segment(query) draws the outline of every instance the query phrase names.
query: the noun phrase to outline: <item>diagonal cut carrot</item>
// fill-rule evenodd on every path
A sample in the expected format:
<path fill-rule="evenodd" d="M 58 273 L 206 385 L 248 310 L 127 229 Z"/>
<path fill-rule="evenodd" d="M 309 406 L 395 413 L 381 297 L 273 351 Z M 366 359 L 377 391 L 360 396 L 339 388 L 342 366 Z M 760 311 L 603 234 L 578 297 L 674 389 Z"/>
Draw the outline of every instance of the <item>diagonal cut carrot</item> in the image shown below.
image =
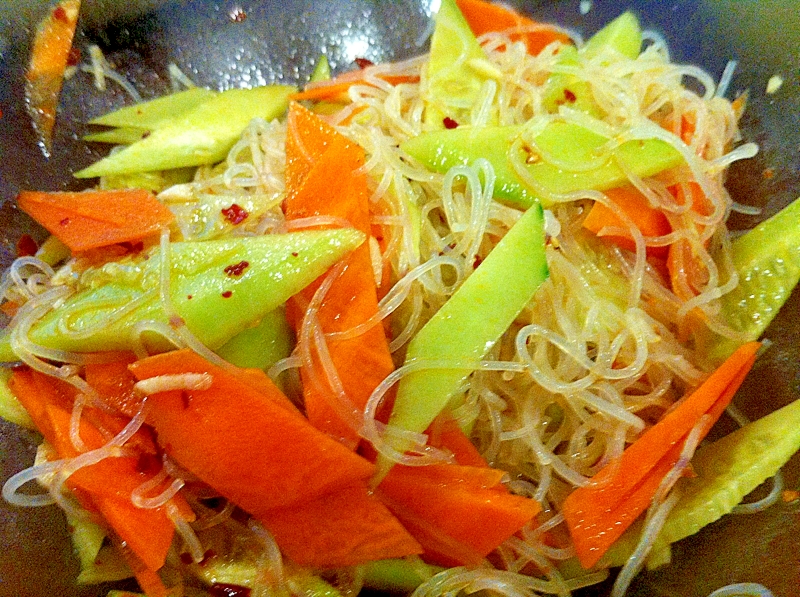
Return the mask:
<path fill-rule="evenodd" d="M 569 36 L 551 27 L 543 25 L 504 6 L 483 0 L 456 0 L 456 4 L 468 23 L 472 31 L 476 37 L 488 32 L 496 32 L 511 31 L 511 37 L 512 41 L 524 40 L 529 54 L 537 55 L 548 45 L 553 42 L 571 43 Z M 537 27 L 535 30 L 523 31 L 527 27 Z"/>
<path fill-rule="evenodd" d="M 590 568 L 633 521 L 650 503 L 662 479 L 676 463 L 686 437 L 704 414 L 709 414 L 710 421 L 701 435 L 701 439 L 728 404 L 753 365 L 760 343 L 752 342 L 742 346 L 711 375 L 707 380 L 625 450 L 618 462 L 610 463 L 596 474 L 589 485 L 576 489 L 565 500 L 563 511 L 581 563 L 586 568 Z"/>
<path fill-rule="evenodd" d="M 333 568 L 356 565 L 369 561 L 407 556 L 422 553 L 422 548 L 380 501 L 368 491 L 365 483 L 356 483 L 310 501 L 279 509 L 270 510 L 260 515 L 260 520 L 273 535 L 284 554 L 296 564 L 318 568 Z"/>
<path fill-rule="evenodd" d="M 80 9 L 80 0 L 61 0 L 50 12 L 37 27 L 33 43 L 29 65 L 26 74 L 26 100 L 34 127 L 39 135 L 46 151 L 50 151 L 57 107 L 65 73 L 70 57 L 71 48 Z"/>
<path fill-rule="evenodd" d="M 118 243 L 141 240 L 155 235 L 174 220 L 174 215 L 148 191 L 141 189 L 76 192 L 51 192 L 21 191 L 17 199 L 19 207 L 42 225 L 75 253 Z"/>
<path fill-rule="evenodd" d="M 364 164 L 364 152 L 315 115 L 297 104 L 291 104 L 287 140 L 287 196 L 285 208 L 287 220 L 323 215 L 341 218 L 366 234 L 370 234 L 369 195 L 365 174 L 356 171 Z M 366 321 L 378 311 L 376 284 L 368 244 L 362 244 L 346 258 L 346 266 L 340 277 L 333 282 L 317 314 L 322 329 L 328 333 L 348 330 Z M 332 339 L 327 343 L 330 356 L 346 395 L 355 408 L 363 409 L 373 390 L 394 368 L 383 327 L 377 324 L 361 335 L 351 339 Z M 360 438 L 336 407 L 338 397 L 328 382 L 326 372 L 317 358 L 312 371 L 301 370 L 306 411 L 310 422 L 350 448 L 356 448 Z M 319 280 L 304 290 L 297 298 L 308 304 L 319 286 Z M 295 316 L 294 326 L 299 327 L 300 323 Z"/>
<path fill-rule="evenodd" d="M 374 470 L 371 464 L 312 426 L 305 419 L 276 403 L 284 399 L 279 389 L 271 383 L 263 385 L 275 396 L 269 396 L 189 350 L 183 349 L 146 358 L 131 365 L 131 371 L 140 380 L 171 374 L 204 373 L 211 376 L 212 384 L 207 390 L 167 391 L 150 395 L 148 420 L 156 430 L 159 442 L 168 454 L 201 479 L 245 510 L 257 516 L 269 510 L 307 501 L 369 477 Z"/>
<path fill-rule="evenodd" d="M 541 510 L 539 503 L 530 499 L 510 494 L 500 482 L 505 473 L 486 467 L 477 467 L 446 464 L 420 467 L 394 466 L 377 488 L 378 495 L 424 547 L 426 559 L 444 565 L 476 564 L 509 537 L 518 531 Z"/>
<path fill-rule="evenodd" d="M 339 98 L 345 94 L 353 85 L 360 84 L 369 84 L 366 80 L 348 77 L 348 80 L 335 79 L 328 81 L 316 83 L 312 86 L 307 87 L 304 91 L 292 94 L 288 97 L 293 101 L 312 100 L 320 101 L 323 100 L 331 100 Z M 386 75 L 379 78 L 394 86 L 404 83 L 415 83 L 419 81 L 419 76 L 399 75 Z"/>
<path fill-rule="evenodd" d="M 108 457 L 95 464 L 81 468 L 68 478 L 67 483 L 87 508 L 99 511 L 105 521 L 113 530 L 152 571 L 163 567 L 174 533 L 174 526 L 167 516 L 164 507 L 149 509 L 137 509 L 130 500 L 131 492 L 152 476 L 153 472 L 141 470 L 138 456 Z M 72 408 L 52 379 L 36 371 L 22 370 L 14 373 L 10 382 L 12 390 L 29 413 L 40 431 L 62 459 L 74 458 L 80 454 L 72 444 L 69 433 Z M 99 449 L 106 444 L 107 438 L 86 418 L 81 418 L 80 435 L 89 450 Z M 171 500 L 186 517 L 192 521 L 194 514 L 181 496 L 177 495 Z"/>

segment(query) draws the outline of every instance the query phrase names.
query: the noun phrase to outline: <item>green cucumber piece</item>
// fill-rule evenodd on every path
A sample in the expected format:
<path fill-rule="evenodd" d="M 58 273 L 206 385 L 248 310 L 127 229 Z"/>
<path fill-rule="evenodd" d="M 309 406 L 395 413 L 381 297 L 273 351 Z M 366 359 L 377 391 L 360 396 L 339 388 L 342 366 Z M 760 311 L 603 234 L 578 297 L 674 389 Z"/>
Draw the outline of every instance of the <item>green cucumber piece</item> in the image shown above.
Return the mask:
<path fill-rule="evenodd" d="M 800 399 L 739 429 L 711 444 L 701 446 L 692 459 L 692 466 L 698 477 L 680 480 L 678 487 L 681 492 L 681 497 L 669 515 L 657 539 L 655 549 L 689 536 L 728 513 L 749 493 L 770 477 L 774 476 L 780 469 L 800 448 Z"/>
<path fill-rule="evenodd" d="M 447 404 L 471 372 L 474 364 L 485 355 L 529 302 L 540 285 L 549 275 L 545 255 L 544 219 L 542 207 L 537 204 L 530 208 L 501 240 L 486 258 L 430 320 L 421 328 L 409 345 L 405 363 L 444 360 L 464 363 L 464 369 L 428 369 L 409 374 L 401 380 L 389 423 L 400 428 L 416 432 L 423 432 Z"/>
<path fill-rule="evenodd" d="M 367 562 L 362 565 L 364 584 L 368 588 L 383 592 L 409 594 L 429 578 L 444 570 L 444 568 L 419 562 L 415 563 L 407 560 L 398 558 Z"/>
<path fill-rule="evenodd" d="M 589 57 L 593 57 L 603 53 L 609 48 L 624 56 L 633 60 L 639 55 L 642 42 L 641 28 L 637 18 L 631 11 L 626 11 L 606 25 L 599 31 L 593 35 L 581 49 L 581 53 Z"/>
<path fill-rule="evenodd" d="M 215 96 L 218 92 L 198 87 L 160 97 L 152 100 L 125 107 L 99 117 L 90 120 L 88 124 L 116 127 L 133 128 L 152 131 L 192 110 Z"/>
<path fill-rule="evenodd" d="M 486 62 L 486 56 L 463 15 L 456 4 L 455 0 L 442 0 L 438 11 L 435 16 L 435 26 L 431 41 L 431 47 L 427 68 L 428 87 L 423 93 L 423 99 L 426 105 L 425 122 L 436 128 L 444 128 L 443 119 L 446 115 L 458 121 L 464 111 L 468 111 L 476 101 L 485 78 L 473 65 Z"/>
<path fill-rule="evenodd" d="M 548 79 L 542 100 L 544 108 L 550 113 L 557 113 L 561 104 L 573 109 L 578 110 L 597 118 L 601 117 L 602 113 L 593 98 L 590 84 L 585 80 L 575 75 L 555 70 Z M 560 66 L 569 67 L 576 67 L 580 64 L 578 51 L 574 46 L 564 45 L 560 48 L 558 62 L 556 69 Z"/>
<path fill-rule="evenodd" d="M 74 174 L 78 178 L 87 178 L 110 175 L 163 170 L 216 163 L 224 159 L 251 120 L 255 118 L 273 119 L 283 114 L 288 106 L 288 97 L 297 88 L 283 85 L 275 85 L 248 89 L 233 89 L 218 94 L 197 106 L 190 111 L 156 129 L 148 136 Z"/>
<path fill-rule="evenodd" d="M 265 315 L 259 323 L 253 327 L 247 328 L 232 338 L 216 351 L 219 356 L 238 367 L 267 370 L 278 361 L 290 355 L 294 345 L 294 336 L 293 331 L 286 318 L 285 309 L 279 307 Z"/>
<path fill-rule="evenodd" d="M 309 82 L 327 81 L 331 79 L 331 71 L 329 62 L 326 55 L 321 54 L 310 77 Z"/>
<path fill-rule="evenodd" d="M 746 334 L 746 341 L 758 339 L 785 303 L 800 280 L 800 198 L 745 234 L 732 241 L 731 245 L 733 264 L 739 276 L 739 286 L 721 298 L 722 307 L 721 314 L 724 320 L 735 329 Z M 708 343 L 708 351 L 715 362 L 722 361 L 737 348 L 738 343 L 719 337 L 703 339 Z"/>
<path fill-rule="evenodd" d="M 83 140 L 89 142 L 94 142 L 127 145 L 134 143 L 147 136 L 149 132 L 143 129 L 128 127 L 121 127 L 90 134 L 84 136 Z"/>
<path fill-rule="evenodd" d="M 684 158 L 677 150 L 667 143 L 658 139 L 634 140 L 625 142 L 609 153 L 607 160 L 596 168 L 589 170 L 581 169 L 585 163 L 598 159 L 597 153 L 610 139 L 575 123 L 554 120 L 547 124 L 533 140 L 543 152 L 566 165 L 574 165 L 574 170 L 564 169 L 540 159 L 525 165 L 528 176 L 549 193 L 560 194 L 584 189 L 607 190 L 627 182 L 628 178 L 617 163 L 622 163 L 639 177 L 652 176 L 682 163 Z M 543 197 L 538 197 L 515 172 L 509 158 L 512 151 L 521 151 L 518 160 L 523 163 L 527 160 L 522 148 L 517 149 L 513 146 L 523 133 L 522 126 L 461 128 L 425 133 L 401 143 L 401 149 L 434 171 L 445 173 L 454 166 L 468 164 L 479 158 L 486 158 L 492 165 L 496 176 L 495 197 L 508 203 L 525 208 L 531 205 L 538 199 L 547 208 L 552 202 Z"/>
<path fill-rule="evenodd" d="M 12 423 L 32 430 L 36 430 L 36 426 L 28 413 L 13 393 L 9 387 L 8 382 L 13 372 L 10 368 L 0 367 L 0 418 Z"/>
<path fill-rule="evenodd" d="M 332 265 L 363 242 L 364 234 L 354 229 L 334 229 L 322 231 L 305 231 L 259 237 L 241 237 L 207 242 L 180 242 L 171 244 L 171 297 L 174 308 L 197 338 L 213 351 L 275 309 L 322 274 Z M 169 323 L 158 296 L 160 256 L 156 253 L 146 260 L 139 274 L 123 275 L 125 268 L 115 263 L 111 270 L 97 272 L 96 287 L 91 286 L 71 297 L 36 323 L 28 335 L 33 342 L 54 349 L 82 352 L 134 349 L 132 331 L 139 320 L 153 320 Z M 17 360 L 9 342 L 10 330 L 0 337 L 0 362 Z M 119 309 L 135 301 L 140 302 L 122 317 L 109 323 L 109 317 Z M 61 329 L 66 328 L 77 333 L 86 330 L 82 336 L 66 335 Z M 169 348 L 163 341 L 151 347 L 162 351 Z M 225 269 L 237 265 L 242 268 L 239 275 Z"/>

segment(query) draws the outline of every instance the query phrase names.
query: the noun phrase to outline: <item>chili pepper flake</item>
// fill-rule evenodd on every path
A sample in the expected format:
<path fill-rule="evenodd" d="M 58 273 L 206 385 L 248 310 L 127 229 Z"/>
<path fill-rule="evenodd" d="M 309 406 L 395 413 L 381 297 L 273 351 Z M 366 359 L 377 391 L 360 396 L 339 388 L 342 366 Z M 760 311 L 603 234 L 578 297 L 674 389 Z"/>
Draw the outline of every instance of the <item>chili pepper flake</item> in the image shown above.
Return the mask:
<path fill-rule="evenodd" d="M 238 263 L 230 265 L 224 268 L 224 273 L 230 277 L 237 277 L 241 276 L 246 268 L 250 266 L 248 261 L 242 261 Z"/>
<path fill-rule="evenodd" d="M 250 214 L 242 207 L 234 203 L 228 208 L 221 209 L 221 212 L 226 219 L 233 225 L 237 225 L 244 221 Z"/>
<path fill-rule="evenodd" d="M 449 117 L 444 117 L 443 120 L 443 125 L 444 125 L 446 129 L 454 129 L 458 127 L 459 126 L 458 122 L 453 119 Z"/>
<path fill-rule="evenodd" d="M 228 290 L 229 291 L 225 291 L 220 295 L 224 298 L 230 298 L 232 295 L 232 291 Z"/>

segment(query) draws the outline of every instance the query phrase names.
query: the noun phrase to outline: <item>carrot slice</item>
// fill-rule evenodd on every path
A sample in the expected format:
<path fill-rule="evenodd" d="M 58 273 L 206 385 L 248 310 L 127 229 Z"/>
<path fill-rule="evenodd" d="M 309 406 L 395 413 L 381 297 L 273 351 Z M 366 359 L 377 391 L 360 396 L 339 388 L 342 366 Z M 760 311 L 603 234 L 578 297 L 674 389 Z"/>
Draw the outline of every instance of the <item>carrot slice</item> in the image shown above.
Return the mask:
<path fill-rule="evenodd" d="M 274 536 L 283 553 L 296 564 L 318 568 L 332 568 L 356 565 L 369 561 L 414 555 L 422 552 L 421 546 L 379 500 L 368 491 L 365 483 L 356 483 L 310 501 L 263 513 L 259 518 Z"/>
<path fill-rule="evenodd" d="M 449 411 L 445 411 L 436 418 L 427 431 L 429 438 L 428 443 L 433 447 L 445 449 L 451 451 L 458 465 L 465 465 L 475 467 L 488 467 L 489 465 L 477 449 L 462 431 L 457 422 Z"/>
<path fill-rule="evenodd" d="M 151 404 L 148 420 L 156 430 L 159 442 L 170 455 L 198 477 L 248 512 L 258 516 L 272 509 L 307 501 L 369 477 L 373 471 L 372 465 L 276 402 L 283 399 L 280 390 L 271 383 L 266 389 L 275 396 L 270 397 L 228 372 L 210 363 L 187 349 L 145 358 L 129 366 L 139 380 L 170 374 L 205 373 L 211 376 L 213 384 L 206 390 L 161 392 L 148 397 Z"/>
<path fill-rule="evenodd" d="M 369 196 L 365 175 L 355 172 L 365 163 L 363 150 L 349 141 L 316 116 L 294 103 L 290 109 L 287 142 L 287 195 L 285 211 L 288 220 L 321 215 L 334 216 L 348 221 L 354 227 L 370 235 Z M 366 321 L 378 311 L 377 289 L 368 244 L 362 244 L 346 258 L 346 267 L 340 277 L 333 282 L 317 314 L 322 329 L 327 333 L 348 330 Z M 383 326 L 377 325 L 357 337 L 345 340 L 335 339 L 328 341 L 328 351 L 344 391 L 355 408 L 363 409 L 373 390 L 394 368 Z M 337 408 L 338 397 L 328 382 L 325 369 L 317 357 L 313 371 L 301 370 L 307 416 L 311 423 L 352 449 L 358 445 L 359 437 Z M 309 303 L 320 284 L 319 280 L 300 293 L 298 300 Z M 301 324 L 295 317 L 295 328 Z"/>
<path fill-rule="evenodd" d="M 422 467 L 398 466 L 393 467 L 378 487 L 378 495 L 395 515 L 403 522 L 425 549 L 425 555 L 430 561 L 444 565 L 476 564 L 504 541 L 528 523 L 541 510 L 538 502 L 508 493 L 500 483 L 504 473 L 491 468 L 454 465 L 441 465 Z"/>
<path fill-rule="evenodd" d="M 319 101 L 328 100 L 335 100 L 341 98 L 354 85 L 358 84 L 365 85 L 370 85 L 367 81 L 363 79 L 347 77 L 347 80 L 335 79 L 328 81 L 315 83 L 304 90 L 290 95 L 289 99 L 294 101 L 311 100 Z M 394 86 L 404 83 L 415 83 L 419 81 L 419 77 L 406 75 L 386 75 L 379 78 Z"/>
<path fill-rule="evenodd" d="M 457 5 L 476 37 L 488 32 L 499 32 L 512 30 L 511 38 L 513 41 L 524 40 L 529 54 L 538 55 L 548 44 L 558 41 L 566 44 L 571 42 L 569 36 L 551 27 L 546 26 L 503 6 L 482 0 L 456 0 Z M 522 30 L 529 27 L 537 27 L 529 31 Z"/>
<path fill-rule="evenodd" d="M 576 489 L 565 500 L 563 511 L 581 563 L 586 568 L 590 568 L 633 521 L 650 503 L 662 479 L 676 463 L 686 437 L 704 414 L 708 414 L 711 420 L 702 435 L 706 433 L 728 404 L 754 363 L 760 343 L 752 342 L 742 346 L 711 375 L 707 380 L 625 450 L 619 461 L 606 466 L 594 476 L 590 485 Z"/>
<path fill-rule="evenodd" d="M 152 473 L 141 471 L 139 458 L 135 456 L 106 458 L 95 464 L 81 468 L 68 478 L 67 484 L 89 508 L 100 512 L 106 522 L 115 532 L 152 571 L 163 567 L 174 533 L 173 524 L 166 515 L 164 507 L 149 509 L 137 509 L 130 500 L 131 491 L 152 477 Z M 31 415 L 40 431 L 62 459 L 74 458 L 79 455 L 69 437 L 71 406 L 50 378 L 36 371 L 22 370 L 14 373 L 10 382 L 12 390 Z M 97 449 L 106 444 L 107 438 L 86 418 L 81 418 L 80 435 L 89 450 Z M 181 496 L 173 497 L 173 503 L 191 520 L 194 514 Z"/>
<path fill-rule="evenodd" d="M 41 224 L 75 253 L 118 243 L 140 240 L 154 235 L 174 220 L 173 214 L 148 191 L 141 189 L 78 192 L 46 192 L 22 191 L 17 198 L 19 207 Z"/>
<path fill-rule="evenodd" d="M 80 8 L 80 0 L 61 0 L 38 26 L 35 35 L 28 69 L 26 73 L 26 96 L 29 112 L 35 129 L 39 135 L 46 152 L 50 151 L 57 107 L 66 68 L 69 61 L 71 48 Z"/>
<path fill-rule="evenodd" d="M 143 397 L 134 391 L 136 379 L 127 367 L 137 359 L 133 353 L 121 353 L 119 360 L 103 363 L 90 363 L 85 366 L 85 377 L 87 382 L 98 394 L 103 401 L 111 408 L 128 416 L 132 417 L 141 409 Z"/>
<path fill-rule="evenodd" d="M 618 206 L 633 222 L 645 237 L 663 236 L 671 232 L 671 226 L 665 214 L 660 210 L 651 206 L 647 198 L 639 191 L 633 187 L 621 187 L 604 191 L 610 200 Z M 602 238 L 628 250 L 635 251 L 635 244 L 626 224 L 608 207 L 599 202 L 595 202 L 583 223 L 583 227 L 599 235 L 604 228 L 619 228 L 624 232 L 603 234 Z M 647 247 L 647 254 L 661 257 L 666 257 L 667 247 Z"/>

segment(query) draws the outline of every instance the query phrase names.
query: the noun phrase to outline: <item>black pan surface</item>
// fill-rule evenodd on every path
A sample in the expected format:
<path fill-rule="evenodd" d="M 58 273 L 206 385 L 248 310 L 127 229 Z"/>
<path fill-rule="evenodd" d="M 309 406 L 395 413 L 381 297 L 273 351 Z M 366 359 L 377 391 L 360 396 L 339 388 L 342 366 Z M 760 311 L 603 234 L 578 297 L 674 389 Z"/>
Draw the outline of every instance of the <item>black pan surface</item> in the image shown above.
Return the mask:
<path fill-rule="evenodd" d="M 337 73 L 355 68 L 354 58 L 367 58 L 375 62 L 408 57 L 426 49 L 418 42 L 430 19 L 432 1 L 417 0 L 85 0 L 75 44 L 86 54 L 89 43 L 99 44 L 116 68 L 130 79 L 146 99 L 168 92 L 167 64 L 174 62 L 200 85 L 220 89 L 276 82 L 304 83 L 319 53 L 325 53 Z M 749 89 L 749 106 L 742 123 L 744 140 L 757 142 L 762 149 L 756 158 L 732 167 L 728 185 L 736 202 L 763 207 L 761 216 L 732 216 L 731 227 L 747 229 L 800 195 L 800 13 L 794 0 L 736 0 L 526 1 L 510 3 L 538 18 L 570 26 L 588 35 L 627 8 L 635 10 L 644 24 L 666 36 L 676 61 L 698 63 L 718 78 L 729 60 L 739 61 L 728 97 Z M 3 0 L 0 11 L 0 266 L 8 266 L 20 235 L 44 236 L 15 206 L 14 198 L 20 189 L 64 190 L 81 188 L 69 174 L 100 157 L 102 148 L 79 141 L 88 130 L 86 120 L 131 101 L 114 83 L 103 94 L 95 90 L 88 75 L 80 74 L 64 84 L 52 157 L 48 161 L 39 149 L 23 104 L 23 71 L 29 55 L 33 25 L 47 12 L 47 0 Z M 728 517 L 675 546 L 672 566 L 639 576 L 630 590 L 632 596 L 703 597 L 718 587 L 733 582 L 763 582 L 778 597 L 800 597 L 800 505 L 782 503 L 763 513 L 746 517 Z M 63 517 L 54 507 L 25 510 L 0 504 L 0 597 L 85 597 L 105 595 L 109 587 L 77 587 L 74 581 L 78 571 Z M 737 395 L 736 404 L 753 419 L 800 397 L 800 293 L 796 291 L 766 334 L 774 342 Z M 0 421 L 0 482 L 31 463 L 38 437 Z M 800 459 L 796 458 L 784 470 L 788 488 L 800 487 Z M 783 77 L 784 85 L 774 94 L 765 93 L 767 82 L 774 74 Z M 609 585 L 585 591 L 585 595 L 606 595 Z"/>

